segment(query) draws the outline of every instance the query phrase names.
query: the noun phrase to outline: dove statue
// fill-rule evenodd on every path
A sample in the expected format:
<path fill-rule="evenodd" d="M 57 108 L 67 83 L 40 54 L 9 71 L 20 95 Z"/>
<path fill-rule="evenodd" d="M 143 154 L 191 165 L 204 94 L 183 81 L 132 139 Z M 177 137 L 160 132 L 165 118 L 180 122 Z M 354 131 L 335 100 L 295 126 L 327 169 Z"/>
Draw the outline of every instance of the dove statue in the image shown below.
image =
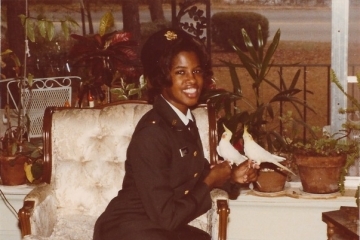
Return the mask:
<path fill-rule="evenodd" d="M 243 141 L 244 139 L 244 151 L 246 156 L 257 164 L 259 165 L 263 162 L 269 162 L 274 164 L 279 167 L 288 171 L 295 175 L 297 175 L 290 170 L 290 169 L 286 167 L 279 163 L 280 162 L 284 160 L 286 160 L 286 158 L 275 155 L 267 151 L 255 142 L 252 137 L 247 130 L 247 126 L 244 126 Z"/>
<path fill-rule="evenodd" d="M 246 157 L 239 153 L 230 142 L 230 140 L 232 136 L 232 132 L 224 125 L 223 126 L 225 130 L 221 137 L 221 139 L 217 147 L 217 152 L 219 156 L 220 156 L 231 163 L 231 166 L 234 162 L 237 166 L 238 165 L 248 159 Z"/>

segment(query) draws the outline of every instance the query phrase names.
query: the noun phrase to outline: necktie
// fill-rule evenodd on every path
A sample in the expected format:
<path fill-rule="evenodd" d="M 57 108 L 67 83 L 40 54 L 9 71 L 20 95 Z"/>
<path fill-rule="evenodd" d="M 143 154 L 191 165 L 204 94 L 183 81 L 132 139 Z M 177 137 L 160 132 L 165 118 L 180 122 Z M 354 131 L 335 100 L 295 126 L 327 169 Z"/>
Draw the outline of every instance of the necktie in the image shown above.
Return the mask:
<path fill-rule="evenodd" d="M 196 138 L 198 138 L 198 129 L 195 123 L 191 120 L 189 120 L 189 124 L 188 122 L 187 126 L 192 135 Z"/>

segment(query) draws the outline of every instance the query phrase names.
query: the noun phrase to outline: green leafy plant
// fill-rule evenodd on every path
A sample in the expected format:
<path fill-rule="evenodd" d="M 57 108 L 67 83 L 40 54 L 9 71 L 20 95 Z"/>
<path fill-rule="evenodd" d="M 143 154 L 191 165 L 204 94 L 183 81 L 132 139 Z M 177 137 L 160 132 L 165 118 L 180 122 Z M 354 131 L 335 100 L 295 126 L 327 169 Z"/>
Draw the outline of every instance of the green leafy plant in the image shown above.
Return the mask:
<path fill-rule="evenodd" d="M 30 128 L 30 122 L 26 112 L 23 116 L 21 113 L 22 106 L 20 98 L 17 104 L 18 111 L 14 113 L 17 120 L 17 125 L 12 127 L 11 121 L 10 106 L 6 105 L 4 109 L 5 114 L 5 118 L 7 122 L 7 128 L 5 132 L 4 136 L 1 140 L 0 156 L 5 157 L 13 157 L 11 158 L 5 158 L 9 161 L 10 165 L 18 161 L 24 161 L 20 156 L 27 156 L 27 162 L 25 163 L 35 167 L 30 167 L 29 171 L 33 172 L 33 176 L 32 180 L 40 178 L 42 171 L 42 158 L 43 154 L 42 149 L 42 143 L 33 143 L 29 141 L 26 136 L 27 132 Z M 32 87 L 33 77 L 30 73 L 27 78 L 20 77 L 20 73 L 21 65 L 19 60 L 15 53 L 8 49 L 1 53 L 1 59 L 8 57 L 13 61 L 15 66 L 14 69 L 16 77 L 20 82 L 20 86 L 27 87 L 31 91 Z"/>
<path fill-rule="evenodd" d="M 146 82 L 142 74 L 139 79 L 139 83 L 133 83 L 127 84 L 117 71 L 117 73 L 114 76 L 111 89 L 110 92 L 117 96 L 117 100 L 127 100 L 137 96 L 137 99 L 141 99 L 145 90 L 146 90 Z"/>
<path fill-rule="evenodd" d="M 63 17 L 63 19 L 55 20 L 48 19 L 44 14 L 40 14 L 36 17 L 29 17 L 23 14 L 19 15 L 21 20 L 23 27 L 24 25 L 26 35 L 31 42 L 35 42 L 37 33 L 42 37 L 50 41 L 54 38 L 55 34 L 55 27 L 54 23 L 59 22 L 61 26 L 62 31 L 66 39 L 68 40 L 71 28 L 74 28 L 79 26 L 77 22 L 72 18 L 68 16 Z"/>
<path fill-rule="evenodd" d="M 320 127 L 307 125 L 306 123 L 301 120 L 292 118 L 290 114 L 280 119 L 285 124 L 283 138 L 286 147 L 286 151 L 296 154 L 307 156 L 318 156 L 322 157 L 331 156 L 345 156 L 346 160 L 345 164 L 342 168 L 339 181 L 339 188 L 341 193 L 343 194 L 345 190 L 345 177 L 348 173 L 349 168 L 359 157 L 360 143 L 350 138 L 353 128 L 345 128 L 336 133 L 330 134 Z M 299 131 L 300 127 L 304 127 L 308 133 L 306 140 Z"/>
<path fill-rule="evenodd" d="M 104 100 L 105 96 L 101 87 L 105 84 L 110 87 L 115 76 L 120 74 L 126 83 L 132 82 L 140 76 L 140 74 L 137 68 L 139 65 L 138 58 L 135 47 L 138 45 L 137 42 L 133 41 L 130 32 L 115 31 L 108 33 L 112 26 L 114 21 L 111 13 L 106 13 L 101 19 L 98 33 L 94 35 L 83 36 L 75 34 L 71 34 L 71 37 L 77 41 L 72 48 L 70 52 L 70 58 L 74 59 L 73 66 L 79 68 L 79 74 L 82 78 L 83 82 L 83 87 L 79 95 L 79 100 L 80 106 L 83 97 L 90 94 L 102 101 Z"/>
<path fill-rule="evenodd" d="M 347 134 L 346 136 L 347 138 L 345 143 L 347 148 L 347 160 L 345 165 L 343 168 L 340 179 L 340 190 L 343 194 L 344 190 L 344 185 L 345 177 L 348 173 L 349 167 L 354 164 L 354 163 L 360 156 L 360 144 L 359 139 L 356 139 L 351 136 L 351 132 L 360 132 L 360 121 L 353 121 L 349 119 L 343 125 L 343 129 Z M 331 69 L 330 74 L 330 78 L 331 82 L 335 84 L 339 89 L 347 98 L 351 102 L 352 106 L 348 108 L 344 109 L 343 108 L 339 109 L 339 114 L 360 114 L 360 101 L 350 94 L 346 92 L 337 77 L 333 69 Z M 360 91 L 360 76 L 358 73 L 357 78 L 357 86 Z"/>
<path fill-rule="evenodd" d="M 280 87 L 274 84 L 267 76 L 271 68 L 272 60 L 280 40 L 280 30 L 277 31 L 269 47 L 265 52 L 265 47 L 260 24 L 257 30 L 257 47 L 256 49 L 246 30 L 242 29 L 242 34 L 247 50 L 246 52 L 242 50 L 230 39 L 229 43 L 238 56 L 247 72 L 252 80 L 252 89 L 254 94 L 255 104 L 251 104 L 251 101 L 243 96 L 241 82 L 236 71 L 236 65 L 229 61 L 221 61 L 228 66 L 234 90 L 233 94 L 215 91 L 208 91 L 205 95 L 210 101 L 214 101 L 219 107 L 224 109 L 225 113 L 220 122 L 225 124 L 234 134 L 233 142 L 237 142 L 242 136 L 242 126 L 247 125 L 249 130 L 256 142 L 271 152 L 279 151 L 286 145 L 282 137 L 277 130 L 278 126 L 271 126 L 269 125 L 278 119 L 276 113 L 280 104 L 289 103 L 295 110 L 301 119 L 302 117 L 300 107 L 305 107 L 313 111 L 304 101 L 296 96 L 303 90 L 296 87 L 300 76 L 300 70 L 298 70 L 288 86 L 279 71 Z M 268 89 L 275 90 L 275 94 L 268 99 L 263 99 L 261 91 L 267 91 Z M 244 101 L 248 107 L 242 109 L 234 104 L 234 101 Z"/>

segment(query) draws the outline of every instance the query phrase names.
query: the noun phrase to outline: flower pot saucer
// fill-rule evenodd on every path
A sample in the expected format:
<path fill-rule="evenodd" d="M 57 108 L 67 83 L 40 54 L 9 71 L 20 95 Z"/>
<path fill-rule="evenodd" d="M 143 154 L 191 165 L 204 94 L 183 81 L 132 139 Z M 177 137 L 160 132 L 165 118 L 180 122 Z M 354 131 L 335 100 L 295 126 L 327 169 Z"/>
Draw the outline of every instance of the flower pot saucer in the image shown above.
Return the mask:
<path fill-rule="evenodd" d="M 325 194 L 317 194 L 305 192 L 302 187 L 298 188 L 292 188 L 288 190 L 286 196 L 294 198 L 313 199 L 332 199 L 341 196 L 340 192 L 329 193 Z"/>
<path fill-rule="evenodd" d="M 264 192 L 258 191 L 255 189 L 251 189 L 247 194 L 256 196 L 265 197 L 275 197 L 286 196 L 287 194 L 288 189 L 290 189 L 290 185 L 287 183 L 285 183 L 284 189 L 282 191 L 272 192 Z"/>

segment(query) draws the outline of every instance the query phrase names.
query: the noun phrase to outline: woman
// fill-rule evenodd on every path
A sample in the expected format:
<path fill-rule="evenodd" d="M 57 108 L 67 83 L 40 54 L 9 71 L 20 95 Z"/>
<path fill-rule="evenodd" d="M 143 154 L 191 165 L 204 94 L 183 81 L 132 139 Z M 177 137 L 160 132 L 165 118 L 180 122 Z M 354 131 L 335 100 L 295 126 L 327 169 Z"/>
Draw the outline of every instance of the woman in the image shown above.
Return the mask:
<path fill-rule="evenodd" d="M 210 190 L 215 187 L 222 187 L 225 183 L 230 181 L 243 183 L 256 180 L 256 171 L 248 167 L 247 163 L 232 169 L 227 161 L 210 166 L 204 156 L 200 139 L 197 131 L 193 134 L 189 130 L 188 123 L 195 120 L 189 108 L 196 106 L 204 85 L 210 83 L 212 73 L 207 56 L 202 45 L 185 32 L 175 29 L 165 29 L 156 33 L 149 38 L 143 47 L 141 57 L 145 77 L 148 81 L 155 96 L 153 109 L 143 116 L 136 128 L 127 151 L 127 159 L 125 163 L 126 172 L 122 189 L 110 203 L 105 211 L 99 218 L 95 227 L 94 239 L 109 240 L 165 240 L 182 239 L 193 240 L 210 239 L 209 235 L 199 229 L 186 225 L 191 221 L 211 208 Z"/>

